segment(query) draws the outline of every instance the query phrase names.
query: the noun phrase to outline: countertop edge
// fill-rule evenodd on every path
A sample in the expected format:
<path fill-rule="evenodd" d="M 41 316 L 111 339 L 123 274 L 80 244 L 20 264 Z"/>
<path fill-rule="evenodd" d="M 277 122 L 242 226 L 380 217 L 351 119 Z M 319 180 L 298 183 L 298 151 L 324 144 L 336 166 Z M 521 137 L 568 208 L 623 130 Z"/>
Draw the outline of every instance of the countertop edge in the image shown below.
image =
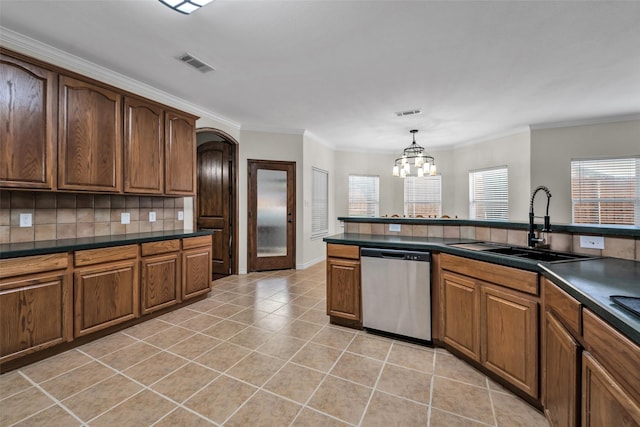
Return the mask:
<path fill-rule="evenodd" d="M 187 231 L 139 233 L 128 235 L 101 236 L 97 237 L 45 241 L 5 244 L 0 245 L 0 259 L 7 259 L 30 256 L 42 255 L 63 252 L 102 248 L 167 240 L 203 236 L 212 234 L 212 230 L 200 230 L 198 231 Z M 37 247 L 30 247 L 20 248 L 19 246 L 29 244 L 37 245 Z M 94 241 L 90 239 L 99 239 L 104 237 L 104 240 Z"/>

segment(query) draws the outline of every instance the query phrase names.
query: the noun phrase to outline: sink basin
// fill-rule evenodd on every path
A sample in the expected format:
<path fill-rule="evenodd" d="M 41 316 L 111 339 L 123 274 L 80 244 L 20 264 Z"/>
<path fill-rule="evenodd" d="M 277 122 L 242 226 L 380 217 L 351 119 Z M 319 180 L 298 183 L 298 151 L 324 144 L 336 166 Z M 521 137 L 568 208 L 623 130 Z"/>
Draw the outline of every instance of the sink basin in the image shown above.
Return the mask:
<path fill-rule="evenodd" d="M 584 259 L 589 258 L 589 256 L 565 253 L 549 251 L 539 249 L 535 249 L 515 247 L 500 247 L 496 248 L 485 249 L 486 252 L 501 254 L 509 256 L 534 260 L 544 262 L 551 262 Z"/>

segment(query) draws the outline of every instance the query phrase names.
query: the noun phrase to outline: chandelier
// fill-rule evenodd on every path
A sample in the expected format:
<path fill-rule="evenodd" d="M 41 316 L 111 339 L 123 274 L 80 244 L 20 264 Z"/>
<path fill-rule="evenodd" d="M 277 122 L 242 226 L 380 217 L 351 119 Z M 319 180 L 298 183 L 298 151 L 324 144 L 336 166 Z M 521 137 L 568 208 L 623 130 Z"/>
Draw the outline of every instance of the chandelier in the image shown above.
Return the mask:
<path fill-rule="evenodd" d="M 419 130 L 411 130 L 410 132 L 413 136 L 413 140 L 412 144 L 403 150 L 402 156 L 396 159 L 393 168 L 393 176 L 398 176 L 402 178 L 409 176 L 414 176 L 423 177 L 427 175 L 433 176 L 436 175 L 436 167 L 434 157 L 426 153 L 424 148 L 415 142 L 415 135 Z"/>

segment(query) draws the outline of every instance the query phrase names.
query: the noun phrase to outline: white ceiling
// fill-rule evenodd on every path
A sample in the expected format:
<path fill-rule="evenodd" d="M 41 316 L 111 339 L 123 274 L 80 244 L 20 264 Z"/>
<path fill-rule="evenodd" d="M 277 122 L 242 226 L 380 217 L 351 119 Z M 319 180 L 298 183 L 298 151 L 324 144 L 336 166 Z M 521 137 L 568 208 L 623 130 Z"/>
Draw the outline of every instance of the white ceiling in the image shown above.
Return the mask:
<path fill-rule="evenodd" d="M 640 113 L 640 1 L 458 1 L 218 0 L 189 16 L 174 12 L 156 0 L 0 0 L 0 25 L 165 91 L 250 129 L 306 130 L 337 148 L 353 150 L 399 151 L 411 142 L 409 129 L 419 129 L 418 142 L 430 149 L 480 139 L 534 124 Z M 186 51 L 216 67 L 216 71 L 203 75 L 174 59 Z M 423 115 L 399 118 L 393 112 L 421 107 Z"/>

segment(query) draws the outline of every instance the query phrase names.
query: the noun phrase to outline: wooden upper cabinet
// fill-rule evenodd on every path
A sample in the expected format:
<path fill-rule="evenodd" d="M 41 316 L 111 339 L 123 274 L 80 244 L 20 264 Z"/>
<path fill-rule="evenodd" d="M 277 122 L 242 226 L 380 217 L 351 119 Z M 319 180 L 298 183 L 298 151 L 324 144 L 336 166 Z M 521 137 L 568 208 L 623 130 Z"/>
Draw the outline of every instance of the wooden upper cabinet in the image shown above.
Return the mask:
<path fill-rule="evenodd" d="M 168 110 L 165 113 L 165 194 L 170 195 L 180 195 L 191 196 L 195 194 L 196 188 L 195 174 L 196 154 L 195 119 L 191 116 Z"/>
<path fill-rule="evenodd" d="M 44 69 L 0 52 L 0 147 L 0 186 L 5 187 L 35 189 L 55 189 L 55 144 L 55 110 L 54 106 L 56 81 L 54 72 Z"/>
<path fill-rule="evenodd" d="M 122 105 L 121 96 L 118 92 L 66 76 L 61 75 L 59 80 L 58 143 L 58 188 L 66 190 L 104 192 L 122 192 Z"/>
<path fill-rule="evenodd" d="M 159 105 L 133 97 L 126 96 L 124 100 L 124 192 L 150 194 L 162 194 L 163 190 L 164 138 L 163 110 Z"/>

